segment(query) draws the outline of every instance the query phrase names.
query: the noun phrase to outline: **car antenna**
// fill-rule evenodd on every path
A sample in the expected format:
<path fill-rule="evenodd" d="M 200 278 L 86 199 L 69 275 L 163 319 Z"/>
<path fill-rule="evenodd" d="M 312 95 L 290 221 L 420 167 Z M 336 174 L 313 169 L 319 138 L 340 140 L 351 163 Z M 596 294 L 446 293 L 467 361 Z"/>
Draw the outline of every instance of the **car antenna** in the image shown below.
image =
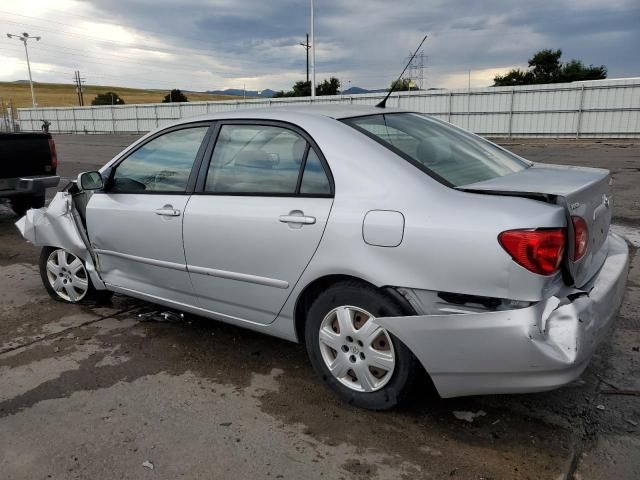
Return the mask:
<path fill-rule="evenodd" d="M 386 108 L 386 102 L 389 97 L 397 87 L 403 75 L 408 67 L 409 66 L 427 38 L 427 35 L 425 35 L 415 52 L 412 55 L 398 78 L 392 85 L 384 99 L 375 106 L 381 108 Z"/>

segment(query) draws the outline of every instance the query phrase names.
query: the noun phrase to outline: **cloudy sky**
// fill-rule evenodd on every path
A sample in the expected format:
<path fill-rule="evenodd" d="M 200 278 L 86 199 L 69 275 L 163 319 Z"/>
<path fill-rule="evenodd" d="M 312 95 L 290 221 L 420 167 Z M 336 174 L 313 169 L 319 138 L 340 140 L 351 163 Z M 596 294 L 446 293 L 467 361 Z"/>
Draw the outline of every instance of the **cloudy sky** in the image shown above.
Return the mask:
<path fill-rule="evenodd" d="M 298 43 L 303 41 L 309 25 L 309 0 L 1 0 L 0 7 L 0 82 L 27 78 L 23 44 L 3 34 L 26 32 L 43 40 L 29 44 L 34 81 L 69 83 L 75 69 L 80 71 L 90 84 L 197 90 L 236 88 L 259 89 L 285 89 L 305 76 L 305 51 Z M 426 32 L 429 36 L 424 48 L 426 58 L 425 87 L 466 87 L 470 69 L 472 86 L 489 86 L 494 75 L 517 66 L 524 67 L 531 54 L 540 48 L 562 48 L 565 59 L 578 58 L 589 64 L 606 64 L 610 77 L 640 76 L 640 0 L 394 0 L 315 0 L 317 80 L 333 75 L 341 79 L 345 87 L 383 88 L 398 74 L 410 52 Z"/>

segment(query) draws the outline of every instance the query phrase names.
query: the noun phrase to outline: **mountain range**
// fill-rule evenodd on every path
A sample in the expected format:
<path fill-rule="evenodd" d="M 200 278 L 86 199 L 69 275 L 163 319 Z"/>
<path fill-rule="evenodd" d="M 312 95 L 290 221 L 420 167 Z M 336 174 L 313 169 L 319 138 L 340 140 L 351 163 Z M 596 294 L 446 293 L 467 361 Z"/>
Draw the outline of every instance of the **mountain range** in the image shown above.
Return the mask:
<path fill-rule="evenodd" d="M 224 90 L 207 90 L 207 94 L 228 95 L 251 98 L 272 98 L 278 92 L 273 90 L 267 89 L 259 91 L 236 89 L 228 89 Z M 343 91 L 342 94 L 347 95 L 351 95 L 367 93 L 373 93 L 386 92 L 386 89 L 368 90 L 357 86 L 353 86 L 348 89 Z"/>

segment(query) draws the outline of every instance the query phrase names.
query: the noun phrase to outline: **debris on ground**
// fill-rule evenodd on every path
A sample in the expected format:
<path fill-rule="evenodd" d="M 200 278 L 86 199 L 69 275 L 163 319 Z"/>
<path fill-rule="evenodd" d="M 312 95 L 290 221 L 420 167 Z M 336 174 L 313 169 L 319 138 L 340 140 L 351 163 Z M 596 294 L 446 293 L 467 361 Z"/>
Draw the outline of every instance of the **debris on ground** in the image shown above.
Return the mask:
<path fill-rule="evenodd" d="M 601 404 L 600 404 L 595 407 L 599 410 L 603 410 L 603 411 L 605 410 L 605 406 Z"/>
<path fill-rule="evenodd" d="M 625 421 L 635 427 L 636 426 L 638 426 L 638 422 L 635 421 L 630 419 L 625 419 Z"/>
<path fill-rule="evenodd" d="M 486 416 L 486 412 L 479 410 L 478 412 L 464 411 L 452 411 L 453 414 L 457 419 L 466 421 L 472 423 L 475 418 L 479 417 Z"/>
<path fill-rule="evenodd" d="M 639 390 L 617 389 L 615 390 L 601 390 L 600 392 L 601 394 L 610 395 L 634 396 L 640 396 L 640 390 Z"/>
<path fill-rule="evenodd" d="M 145 460 L 142 464 L 142 466 L 148 469 L 153 470 L 154 468 L 154 464 L 151 462 L 147 460 Z"/>
<path fill-rule="evenodd" d="M 180 322 L 184 320 L 184 314 L 182 313 L 170 311 L 148 311 L 150 312 L 139 313 L 137 316 L 140 322 Z"/>

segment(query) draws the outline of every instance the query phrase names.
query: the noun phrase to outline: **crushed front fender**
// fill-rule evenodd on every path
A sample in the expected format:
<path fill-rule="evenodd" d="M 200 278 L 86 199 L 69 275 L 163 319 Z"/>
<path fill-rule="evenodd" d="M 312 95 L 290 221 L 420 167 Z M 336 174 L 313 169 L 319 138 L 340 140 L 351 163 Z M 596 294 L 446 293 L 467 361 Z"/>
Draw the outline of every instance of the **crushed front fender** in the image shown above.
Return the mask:
<path fill-rule="evenodd" d="M 36 246 L 62 248 L 74 254 L 83 260 L 95 288 L 100 289 L 106 288 L 96 268 L 96 261 L 93 255 L 87 235 L 79 215 L 74 206 L 72 195 L 66 192 L 58 192 L 51 202 L 48 207 L 28 210 L 24 216 L 14 224 L 26 240 Z"/>

